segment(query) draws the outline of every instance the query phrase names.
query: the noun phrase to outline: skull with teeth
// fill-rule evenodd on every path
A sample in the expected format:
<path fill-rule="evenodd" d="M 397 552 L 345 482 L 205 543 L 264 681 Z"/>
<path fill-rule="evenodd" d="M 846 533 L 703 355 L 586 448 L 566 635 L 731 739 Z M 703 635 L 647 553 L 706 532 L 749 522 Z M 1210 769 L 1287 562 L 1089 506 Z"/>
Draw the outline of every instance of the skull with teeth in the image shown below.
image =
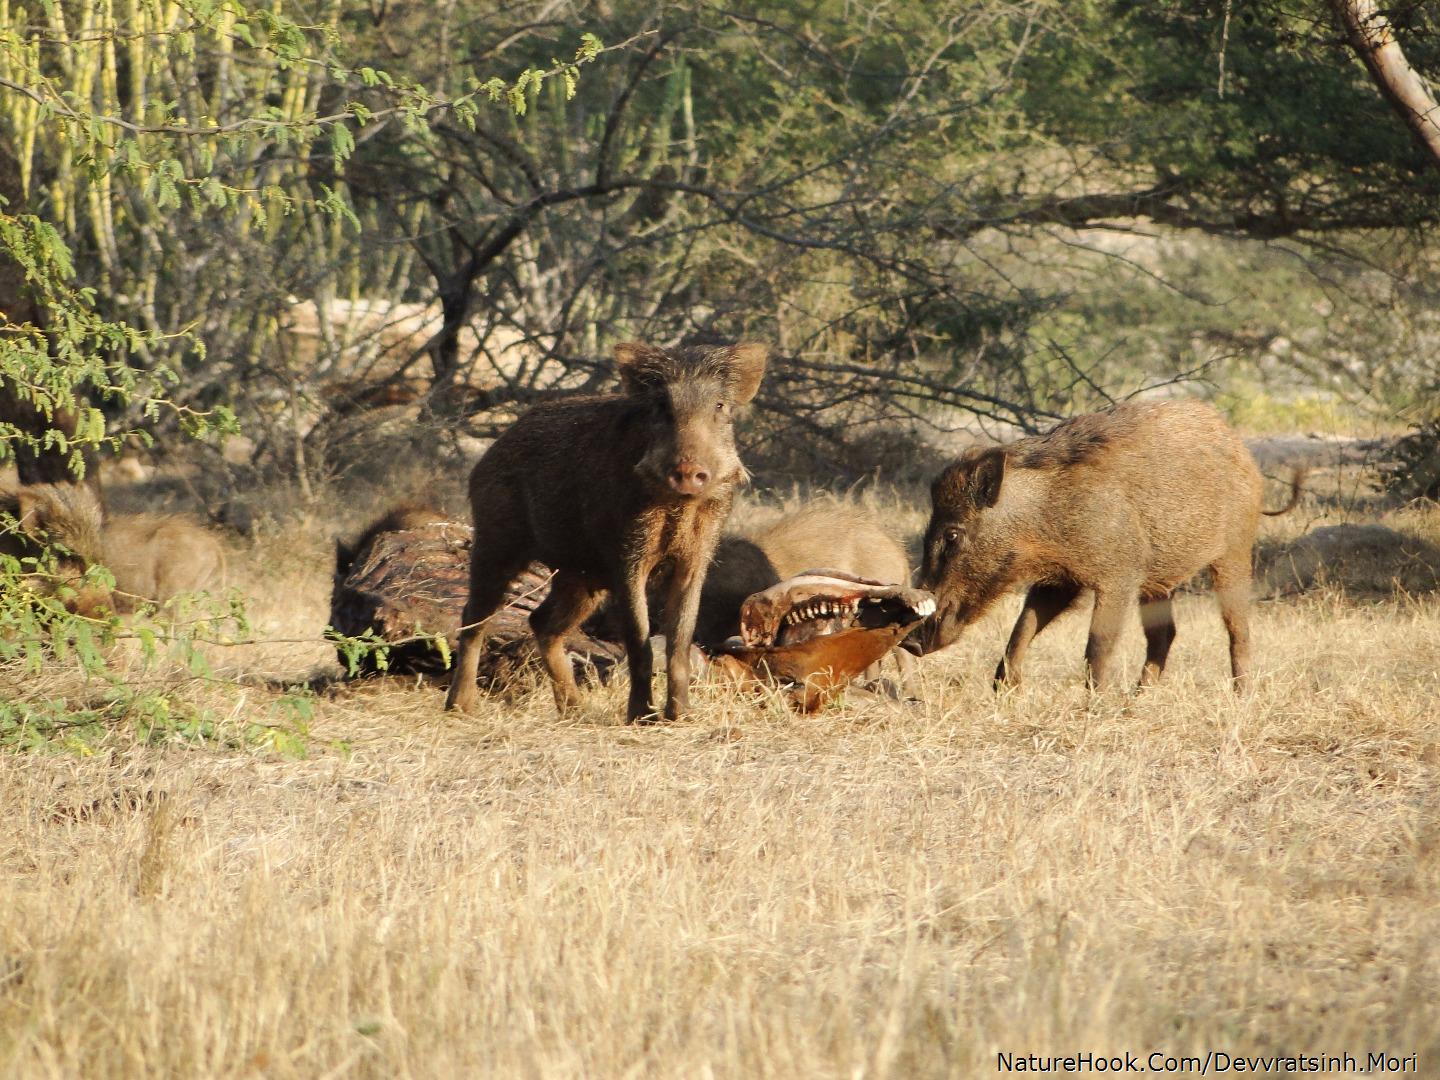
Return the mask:
<path fill-rule="evenodd" d="M 935 611 L 935 601 L 928 592 L 857 577 L 835 570 L 811 570 L 749 597 L 741 608 L 740 637 L 727 642 L 721 653 L 733 673 L 786 684 L 793 704 L 807 712 L 816 710 L 900 642 L 913 627 Z"/>

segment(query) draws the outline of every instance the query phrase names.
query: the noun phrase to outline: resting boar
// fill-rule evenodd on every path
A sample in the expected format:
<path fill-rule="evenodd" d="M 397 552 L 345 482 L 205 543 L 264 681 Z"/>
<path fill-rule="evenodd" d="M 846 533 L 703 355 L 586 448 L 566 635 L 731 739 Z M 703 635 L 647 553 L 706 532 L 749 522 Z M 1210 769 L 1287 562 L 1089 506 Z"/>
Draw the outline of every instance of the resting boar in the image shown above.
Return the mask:
<path fill-rule="evenodd" d="M 532 615 L 531 624 L 561 711 L 578 704 L 578 689 L 563 645 L 568 632 L 588 618 L 609 590 L 618 600 L 630 677 L 627 719 L 633 723 L 653 717 L 646 584 L 657 567 L 668 565 L 665 610 L 668 684 L 664 718 L 675 719 L 687 710 L 691 643 L 703 580 L 743 469 L 733 438 L 733 411 L 753 398 L 764 372 L 768 349 L 756 344 L 665 349 L 625 342 L 614 349 L 624 393 L 581 397 L 538 405 L 517 419 L 479 459 L 468 483 L 474 526 L 469 593 L 446 708 L 469 708 L 473 703 L 485 620 L 500 607 L 510 580 L 534 558 L 556 570 L 548 598 Z"/>
<path fill-rule="evenodd" d="M 116 610 L 130 611 L 146 602 L 164 605 L 181 593 L 206 591 L 217 592 L 225 587 L 226 561 L 221 542 L 202 526 L 185 518 L 169 515 L 137 514 L 114 516 L 104 528 L 103 561 L 114 575 Z"/>
<path fill-rule="evenodd" d="M 41 540 L 62 545 L 66 552 L 60 559 L 61 576 L 78 577 L 86 567 L 100 563 L 109 569 L 115 581 L 114 592 L 87 586 L 69 606 L 82 614 L 97 615 L 106 609 L 131 612 L 142 602 L 166 603 L 179 593 L 223 588 L 225 560 L 222 546 L 215 537 L 198 524 L 177 516 L 144 514 L 107 517 L 93 487 L 68 484 L 37 484 L 0 494 L 0 509 L 8 509 L 18 520 L 21 531 L 0 540 L 0 551 L 11 554 L 34 554 Z"/>
<path fill-rule="evenodd" d="M 0 491 L 0 510 L 14 518 L 16 524 L 0 535 L 0 554 L 21 558 L 39 556 L 46 545 L 57 545 L 55 569 L 60 583 L 76 591 L 65 597 L 65 606 L 73 612 L 90 617 L 103 615 L 114 604 L 109 590 L 98 586 L 79 586 L 79 580 L 88 566 L 98 561 L 103 550 L 104 510 L 93 487 L 66 483 L 54 484 L 25 485 L 17 489 Z"/>
<path fill-rule="evenodd" d="M 917 632 L 924 652 L 947 646 L 1000 596 L 1020 583 L 1031 586 L 996 674 L 997 684 L 1018 684 L 1023 656 L 1035 636 L 1087 591 L 1095 596 L 1086 656 L 1090 682 L 1102 686 L 1114 680 L 1114 643 L 1138 604 L 1148 646 L 1141 685 L 1160 678 L 1175 634 L 1170 595 L 1203 568 L 1210 568 L 1230 644 L 1231 671 L 1238 687 L 1250 670 L 1249 615 L 1252 549 L 1261 510 L 1262 478 L 1245 445 L 1212 407 L 1194 400 L 1158 403 L 1126 403 L 1064 422 L 1045 435 L 1024 439 L 1009 446 L 970 451 L 940 474 L 932 485 L 932 514 L 925 537 L 921 585 L 936 594 L 939 611 Z M 1270 514 L 1284 513 L 1298 502 L 1301 478 L 1297 473 L 1289 505 Z"/>
<path fill-rule="evenodd" d="M 828 569 L 887 584 L 909 584 L 909 566 L 904 546 L 869 510 L 835 501 L 821 500 L 798 509 L 748 536 L 725 536 L 720 542 L 703 588 L 696 640 L 712 649 L 739 633 L 740 609 L 746 598 L 809 570 Z"/>
<path fill-rule="evenodd" d="M 404 502 L 390 509 L 366 527 L 355 540 L 348 542 L 338 537 L 335 541 L 335 577 L 338 583 L 350 571 L 357 557 L 366 551 L 378 537 L 386 533 L 416 530 L 432 524 L 444 522 L 448 519 L 443 513 L 427 505 L 416 502 Z"/>

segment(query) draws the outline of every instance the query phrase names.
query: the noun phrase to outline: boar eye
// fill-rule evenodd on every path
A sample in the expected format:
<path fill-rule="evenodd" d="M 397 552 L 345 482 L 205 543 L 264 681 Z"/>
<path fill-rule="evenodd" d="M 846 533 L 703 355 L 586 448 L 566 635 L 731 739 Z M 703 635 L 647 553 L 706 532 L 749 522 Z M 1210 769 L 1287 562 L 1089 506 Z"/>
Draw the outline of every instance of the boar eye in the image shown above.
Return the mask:
<path fill-rule="evenodd" d="M 724 414 L 727 410 L 727 403 L 723 400 L 716 402 L 716 413 Z"/>
<path fill-rule="evenodd" d="M 943 537 L 947 545 L 953 546 L 959 543 L 963 537 L 965 531 L 959 526 L 953 525 L 948 527 L 944 530 Z"/>

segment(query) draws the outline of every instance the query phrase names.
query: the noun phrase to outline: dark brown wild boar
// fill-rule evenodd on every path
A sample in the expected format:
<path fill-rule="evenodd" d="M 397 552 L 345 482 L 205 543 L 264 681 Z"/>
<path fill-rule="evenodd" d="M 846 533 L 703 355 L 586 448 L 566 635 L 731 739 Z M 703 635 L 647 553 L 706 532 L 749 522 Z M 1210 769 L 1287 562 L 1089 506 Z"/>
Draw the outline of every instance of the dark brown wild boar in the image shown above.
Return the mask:
<path fill-rule="evenodd" d="M 486 619 L 497 609 L 512 578 L 534 558 L 557 571 L 547 598 L 530 620 L 561 711 L 578 704 L 578 689 L 563 647 L 566 634 L 593 612 L 608 590 L 617 596 L 631 681 L 626 718 L 633 723 L 653 716 L 646 583 L 662 563 L 669 568 L 664 608 L 668 682 L 665 717 L 674 720 L 688 709 L 690 648 L 704 576 L 743 469 L 733 439 L 733 409 L 752 400 L 763 375 L 768 349 L 757 344 L 666 349 L 626 342 L 614 349 L 624 393 L 545 403 L 523 414 L 483 453 L 468 482 L 474 525 L 469 594 L 446 708 L 471 708 Z"/>
<path fill-rule="evenodd" d="M 110 570 L 115 580 L 115 602 L 118 611 L 132 611 L 143 603 L 165 604 L 181 593 L 208 591 L 214 593 L 223 589 L 226 575 L 226 562 L 221 542 L 204 527 L 187 519 L 171 515 L 137 514 L 114 516 L 105 525 L 102 561 Z"/>
<path fill-rule="evenodd" d="M 746 598 L 809 570 L 828 569 L 887 584 L 908 584 L 910 573 L 904 545 L 867 509 L 824 498 L 807 505 L 750 534 L 722 537 L 703 588 L 695 640 L 707 648 L 717 647 L 739 632 L 740 609 Z"/>
<path fill-rule="evenodd" d="M 1232 676 L 1239 686 L 1250 672 L 1249 617 L 1252 549 L 1261 511 L 1262 478 L 1244 443 L 1211 406 L 1193 401 L 1127 403 L 1063 422 L 1047 434 L 1000 447 L 970 451 L 940 474 L 932 485 L 932 514 L 925 538 L 921 585 L 936 594 L 938 612 L 917 634 L 924 652 L 944 647 L 1012 586 L 1029 584 L 1024 604 L 996 673 L 997 684 L 1018 684 L 1024 655 L 1034 637 L 1087 591 L 1095 596 L 1086 656 L 1092 686 L 1113 682 L 1115 641 L 1138 604 L 1148 647 L 1140 684 L 1150 684 L 1160 677 L 1176 632 L 1170 600 L 1174 589 L 1208 566 L 1230 641 Z M 1298 502 L 1301 478 L 1297 473 L 1290 502 L 1281 514 Z"/>
<path fill-rule="evenodd" d="M 456 647 L 468 590 L 472 528 L 424 506 L 409 504 L 392 509 L 364 530 L 352 546 L 337 540 L 337 559 L 328 624 L 345 637 L 372 637 L 389 644 L 383 669 L 374 652 L 359 656 L 356 674 L 449 672 L 449 659 Z M 547 596 L 553 572 L 539 563 L 531 563 L 509 583 L 502 606 L 488 619 L 480 666 L 480 683 L 504 694 L 521 671 L 538 658 L 528 618 Z M 603 681 L 624 655 L 617 641 L 602 640 L 578 630 L 567 636 L 564 649 L 579 679 L 593 674 Z M 339 659 L 348 669 L 352 656 L 344 646 L 336 646 Z M 449 647 L 442 650 L 431 635 L 442 635 Z"/>

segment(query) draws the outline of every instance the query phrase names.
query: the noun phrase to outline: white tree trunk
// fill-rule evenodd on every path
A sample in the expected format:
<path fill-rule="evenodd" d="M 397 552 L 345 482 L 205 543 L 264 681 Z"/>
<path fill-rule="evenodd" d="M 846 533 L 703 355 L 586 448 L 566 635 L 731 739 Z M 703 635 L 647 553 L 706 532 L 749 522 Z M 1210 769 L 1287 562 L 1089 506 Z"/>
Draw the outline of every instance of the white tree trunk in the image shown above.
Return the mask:
<path fill-rule="evenodd" d="M 1389 21 L 1373 0 L 1330 0 L 1332 9 L 1356 51 L 1384 96 L 1399 114 L 1429 153 L 1436 168 L 1440 170 L 1440 108 L 1425 81 L 1409 64 L 1395 37 Z"/>

